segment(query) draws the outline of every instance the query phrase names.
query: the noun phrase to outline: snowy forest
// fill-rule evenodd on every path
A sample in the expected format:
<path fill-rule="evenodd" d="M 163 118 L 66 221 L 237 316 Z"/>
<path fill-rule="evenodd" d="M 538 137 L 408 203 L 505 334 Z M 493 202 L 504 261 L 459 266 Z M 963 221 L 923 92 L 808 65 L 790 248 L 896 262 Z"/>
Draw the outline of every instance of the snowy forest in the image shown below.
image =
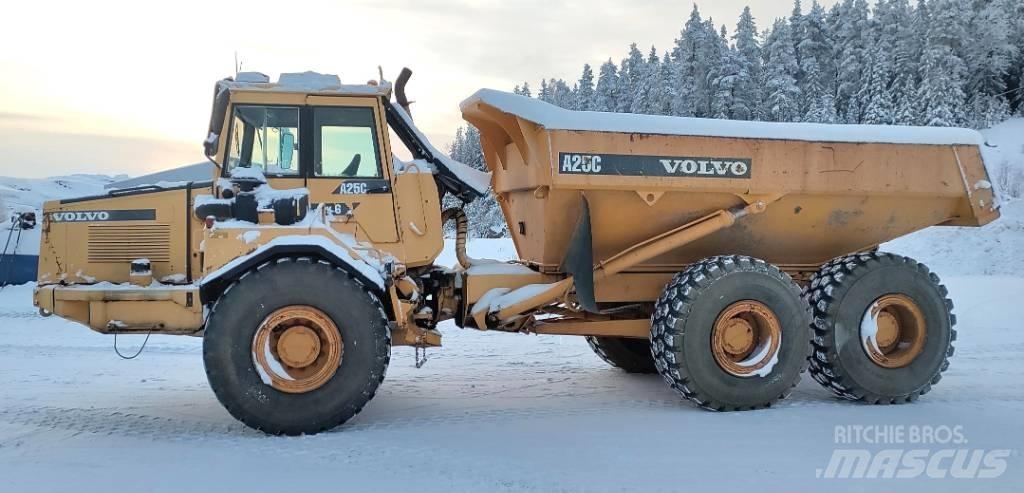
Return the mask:
<path fill-rule="evenodd" d="M 696 4 L 671 48 L 642 50 L 634 43 L 619 64 L 610 58 L 595 70 L 585 63 L 577 81 L 544 78 L 534 87 L 528 81 L 514 88 L 514 92 L 569 109 L 760 121 L 947 126 L 987 128 L 1015 115 L 1024 116 L 1024 0 L 916 0 L 878 0 L 872 9 L 867 0 L 844 0 L 827 10 L 815 1 L 806 9 L 796 0 L 791 15 L 761 29 L 747 7 L 731 30 L 702 17 Z M 507 227 L 492 196 L 466 206 L 475 237 L 508 236 Z M 453 158 L 485 170 L 477 129 L 460 127 L 449 149 Z"/>

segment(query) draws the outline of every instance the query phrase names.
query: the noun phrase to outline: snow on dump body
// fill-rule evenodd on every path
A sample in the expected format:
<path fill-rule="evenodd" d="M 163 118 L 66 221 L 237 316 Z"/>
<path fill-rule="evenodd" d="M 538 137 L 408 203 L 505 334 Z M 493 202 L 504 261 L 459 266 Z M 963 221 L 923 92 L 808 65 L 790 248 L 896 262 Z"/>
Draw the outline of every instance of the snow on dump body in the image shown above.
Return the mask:
<path fill-rule="evenodd" d="M 665 116 L 566 110 L 537 99 L 490 89 L 481 89 L 460 104 L 463 109 L 479 102 L 492 106 L 502 111 L 536 123 L 550 130 L 561 130 L 713 137 L 718 137 L 827 142 L 953 145 L 982 145 L 985 139 L 975 130 L 955 128 L 890 126 L 880 125 L 853 125 L 759 122 Z"/>

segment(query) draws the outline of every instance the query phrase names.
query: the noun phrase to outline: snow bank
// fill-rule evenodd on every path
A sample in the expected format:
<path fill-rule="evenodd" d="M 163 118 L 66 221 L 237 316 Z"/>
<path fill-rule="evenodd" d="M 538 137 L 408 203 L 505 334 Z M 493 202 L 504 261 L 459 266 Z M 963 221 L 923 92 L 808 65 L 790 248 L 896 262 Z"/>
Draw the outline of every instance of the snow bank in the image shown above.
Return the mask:
<path fill-rule="evenodd" d="M 999 197 L 1009 199 L 1024 197 L 1024 118 L 1013 118 L 991 128 L 980 131 L 986 139 L 985 145 L 981 148 L 990 178 Z"/>
<path fill-rule="evenodd" d="M 880 250 L 908 256 L 926 264 L 940 275 L 970 275 L 981 274 L 1002 275 L 1006 274 L 1024 275 L 1024 200 L 1006 200 L 1001 207 L 999 219 L 981 228 L 957 227 L 932 227 L 883 244 Z"/>
<path fill-rule="evenodd" d="M 742 121 L 567 110 L 536 99 L 490 89 L 481 89 L 460 104 L 463 109 L 478 103 L 490 105 L 502 111 L 534 122 L 548 129 L 626 133 L 720 137 L 836 142 L 856 142 L 947 145 L 952 144 L 979 145 L 984 143 L 981 134 L 971 129 L 927 127 L 912 127 L 873 125 L 844 125 Z"/>

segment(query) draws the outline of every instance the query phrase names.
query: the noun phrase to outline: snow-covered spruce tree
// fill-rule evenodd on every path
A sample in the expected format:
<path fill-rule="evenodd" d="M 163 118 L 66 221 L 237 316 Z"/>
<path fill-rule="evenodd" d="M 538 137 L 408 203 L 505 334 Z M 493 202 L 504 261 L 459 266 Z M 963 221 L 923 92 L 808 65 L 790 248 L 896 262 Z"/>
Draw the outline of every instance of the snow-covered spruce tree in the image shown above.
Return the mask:
<path fill-rule="evenodd" d="M 874 55 L 868 68 L 867 84 L 862 87 L 858 95 L 861 101 L 863 112 L 860 123 L 869 124 L 892 124 L 895 116 L 895 105 L 887 82 L 891 77 L 891 65 L 887 51 L 876 42 L 874 49 Z"/>
<path fill-rule="evenodd" d="M 563 108 L 570 109 L 575 105 L 575 95 L 572 89 L 568 86 L 567 82 L 561 79 L 553 79 L 549 81 L 550 102 L 555 105 Z"/>
<path fill-rule="evenodd" d="M 595 91 L 593 109 L 597 111 L 610 112 L 615 111 L 618 105 L 618 70 L 616 66 L 610 58 L 600 67 L 598 80 L 596 84 Z"/>
<path fill-rule="evenodd" d="M 703 21 L 696 4 L 673 48 L 673 61 L 677 63 L 679 90 L 677 100 L 687 96 L 688 102 L 679 101 L 678 107 L 681 116 L 687 116 L 687 110 L 692 111 L 693 116 L 708 117 L 711 110 L 710 75 L 719 61 L 720 49 L 719 36 L 713 25 Z M 690 86 L 690 91 L 685 87 L 688 82 Z"/>
<path fill-rule="evenodd" d="M 645 104 L 634 113 L 640 113 L 657 115 L 664 114 L 667 108 L 667 104 L 663 67 L 656 48 L 652 46 L 645 63 L 645 67 L 643 79 L 640 84 L 646 87 Z"/>
<path fill-rule="evenodd" d="M 919 119 L 919 104 L 916 97 L 919 80 L 919 65 L 924 44 L 926 23 L 927 8 L 917 11 L 910 6 L 909 0 L 888 0 L 888 9 L 884 18 L 880 20 L 884 43 L 892 43 L 892 81 L 890 85 L 890 92 L 893 102 L 893 124 L 902 125 L 914 125 Z M 925 0 L 920 0 L 923 6 Z"/>
<path fill-rule="evenodd" d="M 547 79 L 541 79 L 540 88 L 536 97 L 542 101 L 551 103 L 553 100 L 551 91 Z"/>
<path fill-rule="evenodd" d="M 741 73 L 743 69 L 741 57 L 737 51 L 733 48 L 725 46 L 711 84 L 713 91 L 711 113 L 715 118 L 726 119 L 734 118 L 734 112 L 742 112 L 747 109 L 741 103 L 737 105 L 736 96 L 737 85 L 742 77 Z M 722 26 L 721 35 L 722 43 L 727 44 L 726 39 L 727 35 L 726 28 Z"/>
<path fill-rule="evenodd" d="M 1012 111 L 1016 111 L 1017 115 L 1024 116 L 1024 2 L 1018 1 L 1007 5 L 1008 11 L 1006 15 L 1011 21 L 1011 33 L 1010 37 L 1011 43 L 1015 48 L 1015 53 L 1007 77 L 1007 94 L 1010 100 Z"/>
<path fill-rule="evenodd" d="M 594 78 L 593 71 L 590 64 L 584 64 L 582 74 L 577 84 L 576 99 L 575 109 L 586 111 L 594 109 Z"/>
<path fill-rule="evenodd" d="M 796 62 L 793 45 L 788 23 L 782 19 L 778 19 L 774 25 L 766 41 L 765 50 L 767 54 L 764 67 L 766 96 L 765 101 L 765 113 L 770 121 L 784 122 L 799 120 L 799 114 L 801 91 L 793 75 L 796 71 Z"/>
<path fill-rule="evenodd" d="M 849 123 L 860 123 L 863 108 L 857 94 L 867 82 L 864 69 L 869 61 L 867 50 L 870 38 L 869 8 L 866 0 L 844 0 L 839 7 L 839 15 L 836 36 L 836 47 L 838 51 L 837 83 L 836 100 L 838 111 L 843 121 Z"/>
<path fill-rule="evenodd" d="M 500 208 L 492 193 L 488 194 L 463 207 L 470 221 L 470 237 L 485 238 L 507 237 L 509 232 Z M 487 171 L 481 147 L 479 131 L 470 125 L 457 129 L 455 137 L 449 147 L 449 154 L 451 158 L 483 171 Z M 444 207 L 457 207 L 462 206 L 461 202 L 447 195 Z M 453 230 L 449 227 L 445 232 L 452 235 Z"/>
<path fill-rule="evenodd" d="M 918 95 L 924 105 L 921 123 L 928 126 L 959 126 L 965 122 L 965 98 L 966 65 L 957 53 L 958 48 L 965 42 L 967 15 L 966 0 L 933 0 L 929 5 L 930 21 L 928 27 L 921 69 L 922 81 Z"/>
<path fill-rule="evenodd" d="M 658 106 L 657 114 L 664 115 L 673 115 L 673 105 L 674 99 L 678 93 L 673 84 L 675 75 L 675 64 L 672 62 L 670 53 L 667 51 L 663 53 L 659 67 L 661 87 L 661 98 L 655 101 Z"/>
<path fill-rule="evenodd" d="M 619 80 L 623 81 L 620 106 L 621 112 L 634 113 L 643 113 L 647 108 L 649 89 L 645 84 L 647 76 L 647 67 L 643 54 L 638 48 L 636 43 L 631 43 L 628 58 L 624 60 Z"/>
<path fill-rule="evenodd" d="M 757 40 L 758 33 L 755 21 L 749 7 L 745 7 L 740 16 L 733 38 L 735 49 L 738 56 L 737 61 L 740 65 L 736 79 L 732 114 L 734 119 L 751 120 L 756 118 L 756 112 L 761 103 L 762 86 L 759 82 L 762 70 L 762 63 L 761 48 Z"/>
<path fill-rule="evenodd" d="M 794 51 L 793 51 L 796 62 L 796 71 L 792 74 L 798 86 L 802 89 L 804 77 L 802 62 L 801 43 L 806 35 L 806 29 L 805 16 L 802 11 L 802 5 L 801 0 L 794 0 L 793 8 L 789 20 L 790 36 L 793 43 Z M 801 98 L 799 113 L 803 114 L 807 108 L 806 98 Z"/>
<path fill-rule="evenodd" d="M 618 76 L 616 80 L 616 95 L 615 106 L 613 111 L 623 113 L 628 113 L 632 102 L 632 87 L 628 75 L 628 59 L 622 59 L 618 67 Z"/>
<path fill-rule="evenodd" d="M 1010 0 L 988 0 L 980 2 L 982 7 L 974 11 L 967 28 L 968 42 L 961 46 L 961 55 L 967 66 L 967 77 L 965 92 L 969 94 L 968 109 L 971 116 L 969 124 L 977 128 L 984 128 L 1004 120 L 1010 116 L 1010 107 L 1006 97 L 1007 93 L 1007 76 L 1016 54 L 1017 48 L 1011 39 Z"/>
<path fill-rule="evenodd" d="M 834 81 L 835 65 L 832 55 L 832 41 L 828 35 L 825 23 L 825 11 L 815 0 L 809 12 L 802 17 L 803 29 L 803 37 L 798 44 L 802 56 L 800 60 L 802 79 L 797 82 L 803 94 L 803 121 L 821 123 L 834 123 L 836 119 L 835 104 L 833 94 L 835 85 Z"/>

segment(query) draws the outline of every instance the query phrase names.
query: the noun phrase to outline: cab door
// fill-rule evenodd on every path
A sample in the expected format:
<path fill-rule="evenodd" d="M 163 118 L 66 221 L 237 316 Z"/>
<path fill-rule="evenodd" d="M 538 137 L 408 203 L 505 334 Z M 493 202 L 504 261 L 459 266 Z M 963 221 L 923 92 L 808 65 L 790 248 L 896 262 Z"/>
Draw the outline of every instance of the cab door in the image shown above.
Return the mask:
<path fill-rule="evenodd" d="M 312 155 L 305 174 L 311 203 L 323 205 L 328 213 L 330 224 L 336 230 L 352 234 L 359 240 L 379 245 L 399 242 L 389 159 L 384 154 L 387 149 L 382 140 L 384 129 L 376 98 L 365 97 L 308 96 L 309 119 L 312 129 Z"/>

